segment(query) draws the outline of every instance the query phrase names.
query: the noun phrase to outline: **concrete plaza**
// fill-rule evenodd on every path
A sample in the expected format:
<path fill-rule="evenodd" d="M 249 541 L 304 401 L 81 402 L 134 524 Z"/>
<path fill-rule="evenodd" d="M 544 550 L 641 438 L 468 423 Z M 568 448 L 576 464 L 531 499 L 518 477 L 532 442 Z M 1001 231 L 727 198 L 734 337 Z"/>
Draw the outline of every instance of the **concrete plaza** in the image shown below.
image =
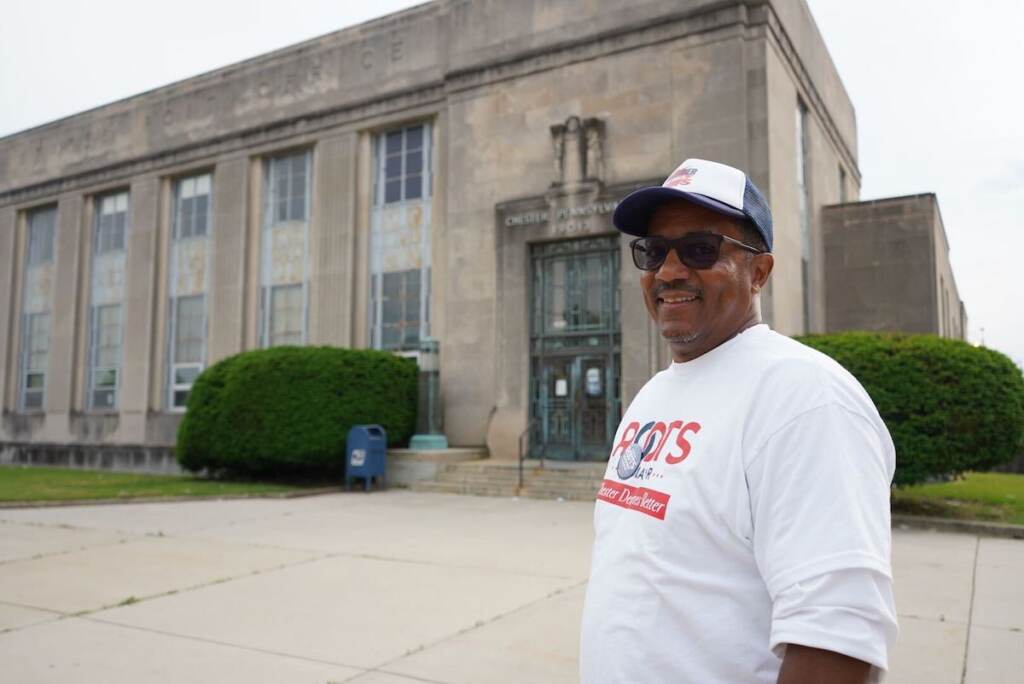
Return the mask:
<path fill-rule="evenodd" d="M 328 495 L 284 500 L 256 499 L 0 510 L 0 678 L 5 682 L 354 682 L 358 684 L 576 682 L 579 617 L 588 573 L 592 504 L 390 491 Z M 887 682 L 917 684 L 1020 682 L 1024 669 L 1024 541 L 900 529 L 894 532 L 896 588 L 902 634 Z"/>

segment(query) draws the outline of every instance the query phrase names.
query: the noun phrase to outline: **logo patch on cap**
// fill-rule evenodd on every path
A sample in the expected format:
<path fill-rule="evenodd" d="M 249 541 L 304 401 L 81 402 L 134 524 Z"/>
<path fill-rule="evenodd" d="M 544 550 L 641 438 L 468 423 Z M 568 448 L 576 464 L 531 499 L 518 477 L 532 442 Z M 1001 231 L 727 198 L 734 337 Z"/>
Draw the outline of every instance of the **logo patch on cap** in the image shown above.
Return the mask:
<path fill-rule="evenodd" d="M 663 185 L 665 187 L 673 187 L 689 185 L 698 169 L 693 167 L 680 167 L 667 179 Z"/>

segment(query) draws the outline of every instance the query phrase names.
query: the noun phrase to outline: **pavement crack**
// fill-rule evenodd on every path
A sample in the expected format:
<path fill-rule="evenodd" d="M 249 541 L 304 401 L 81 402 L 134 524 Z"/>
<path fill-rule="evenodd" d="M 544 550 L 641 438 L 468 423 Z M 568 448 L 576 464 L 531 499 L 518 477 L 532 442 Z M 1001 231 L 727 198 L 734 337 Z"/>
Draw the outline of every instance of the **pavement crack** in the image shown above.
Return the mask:
<path fill-rule="evenodd" d="M 141 596 L 130 596 L 116 603 L 68 614 L 74 617 L 88 617 L 100 612 L 120 607 L 134 605 L 161 598 L 181 593 L 193 591 L 246 578 L 274 572 L 328 559 L 332 555 L 323 555 L 255 570 L 237 575 L 222 577 L 185 587 L 180 587 L 157 593 Z M 113 621 L 112 624 L 120 624 Z"/>
<path fill-rule="evenodd" d="M 4 628 L 0 628 L 0 636 L 9 633 L 38 626 L 52 623 L 69 617 L 69 615 L 60 611 L 38 606 L 30 605 L 4 600 L 0 600 L 0 606 L 9 606 L 44 613 L 48 616 L 42 619 L 24 624 Z"/>
<path fill-rule="evenodd" d="M 342 684 L 356 680 L 360 677 L 377 672 L 395 677 L 404 680 L 408 680 L 412 682 L 422 682 L 425 684 L 452 684 L 452 682 L 427 678 L 421 676 L 387 671 L 386 670 L 370 669 L 343 681 Z"/>
<path fill-rule="evenodd" d="M 453 568 L 464 570 L 491 572 L 541 579 L 568 580 L 575 579 L 576 575 L 564 575 L 530 572 L 483 565 L 470 565 L 423 559 L 405 558 L 374 554 L 346 552 L 337 552 L 331 557 L 339 557 L 388 562 L 436 567 Z"/>
<path fill-rule="evenodd" d="M 980 537 L 976 537 L 976 541 L 971 579 L 971 589 L 968 616 L 968 623 L 967 632 L 965 640 L 963 663 L 961 675 L 961 684 L 965 683 L 968 667 L 969 647 L 974 618 L 973 614 L 975 598 L 978 563 L 980 552 Z"/>
<path fill-rule="evenodd" d="M 309 662 L 351 669 L 364 670 L 360 666 L 352 664 L 299 655 L 291 653 L 256 647 L 225 641 L 201 637 L 165 630 L 122 623 L 93 616 L 80 616 L 80 619 L 101 624 L 127 629 L 173 637 L 186 640 L 238 649 L 240 650 L 283 657 Z"/>
<path fill-rule="evenodd" d="M 133 541 L 137 541 L 139 539 L 123 538 L 107 542 L 100 542 L 93 544 L 87 544 L 79 547 L 49 552 L 40 553 L 26 557 L 0 560 L 0 567 L 15 564 L 57 557 L 89 550 L 96 549 L 123 544 Z"/>
<path fill-rule="evenodd" d="M 388 666 L 398 662 L 414 654 L 419 653 L 476 630 L 498 622 L 570 591 L 586 585 L 589 580 L 585 579 L 568 586 L 562 587 L 534 600 L 521 605 L 483 620 L 478 620 L 472 625 L 456 631 L 433 641 L 408 650 L 403 654 L 389 660 L 366 672 L 375 672 L 403 677 L 410 677 L 406 674 L 387 670 Z M 349 678 L 343 681 L 349 682 L 366 673 L 364 672 Z M 433 684 L 445 684 L 437 682 Z M 423 680 L 429 682 L 433 680 Z"/>
<path fill-rule="evenodd" d="M 67 616 L 68 613 L 50 608 L 33 605 L 25 604 L 7 600 L 0 600 L 0 605 L 4 605 L 44 612 L 60 616 Z"/>

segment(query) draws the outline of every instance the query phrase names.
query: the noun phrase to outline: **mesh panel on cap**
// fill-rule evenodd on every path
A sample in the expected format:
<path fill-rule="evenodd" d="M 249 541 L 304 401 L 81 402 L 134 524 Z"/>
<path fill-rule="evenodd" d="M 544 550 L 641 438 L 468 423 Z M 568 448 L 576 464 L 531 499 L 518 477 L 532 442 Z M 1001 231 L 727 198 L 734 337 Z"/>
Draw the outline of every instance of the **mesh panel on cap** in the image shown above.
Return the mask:
<path fill-rule="evenodd" d="M 745 185 L 743 203 L 743 210 L 763 237 L 769 252 L 773 247 L 773 232 L 771 211 L 766 200 L 758 188 L 747 177 Z"/>

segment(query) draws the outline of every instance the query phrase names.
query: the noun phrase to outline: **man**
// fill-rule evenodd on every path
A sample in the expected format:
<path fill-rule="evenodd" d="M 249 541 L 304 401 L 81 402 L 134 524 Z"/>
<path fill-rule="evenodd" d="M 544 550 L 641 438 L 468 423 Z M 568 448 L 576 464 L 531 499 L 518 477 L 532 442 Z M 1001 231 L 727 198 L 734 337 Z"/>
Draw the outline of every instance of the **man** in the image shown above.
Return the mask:
<path fill-rule="evenodd" d="M 596 505 L 593 559 L 582 624 L 581 677 L 584 683 L 808 684 L 861 684 L 884 671 L 897 629 L 891 586 L 889 495 L 895 460 L 892 441 L 871 400 L 856 380 L 831 359 L 762 325 L 758 297 L 773 269 L 771 213 L 762 195 L 742 171 L 714 162 L 689 158 L 661 186 L 637 190 L 622 201 L 612 217 L 618 230 L 637 237 L 630 243 L 647 310 L 670 347 L 674 362 L 644 385 L 622 418 Z"/>

